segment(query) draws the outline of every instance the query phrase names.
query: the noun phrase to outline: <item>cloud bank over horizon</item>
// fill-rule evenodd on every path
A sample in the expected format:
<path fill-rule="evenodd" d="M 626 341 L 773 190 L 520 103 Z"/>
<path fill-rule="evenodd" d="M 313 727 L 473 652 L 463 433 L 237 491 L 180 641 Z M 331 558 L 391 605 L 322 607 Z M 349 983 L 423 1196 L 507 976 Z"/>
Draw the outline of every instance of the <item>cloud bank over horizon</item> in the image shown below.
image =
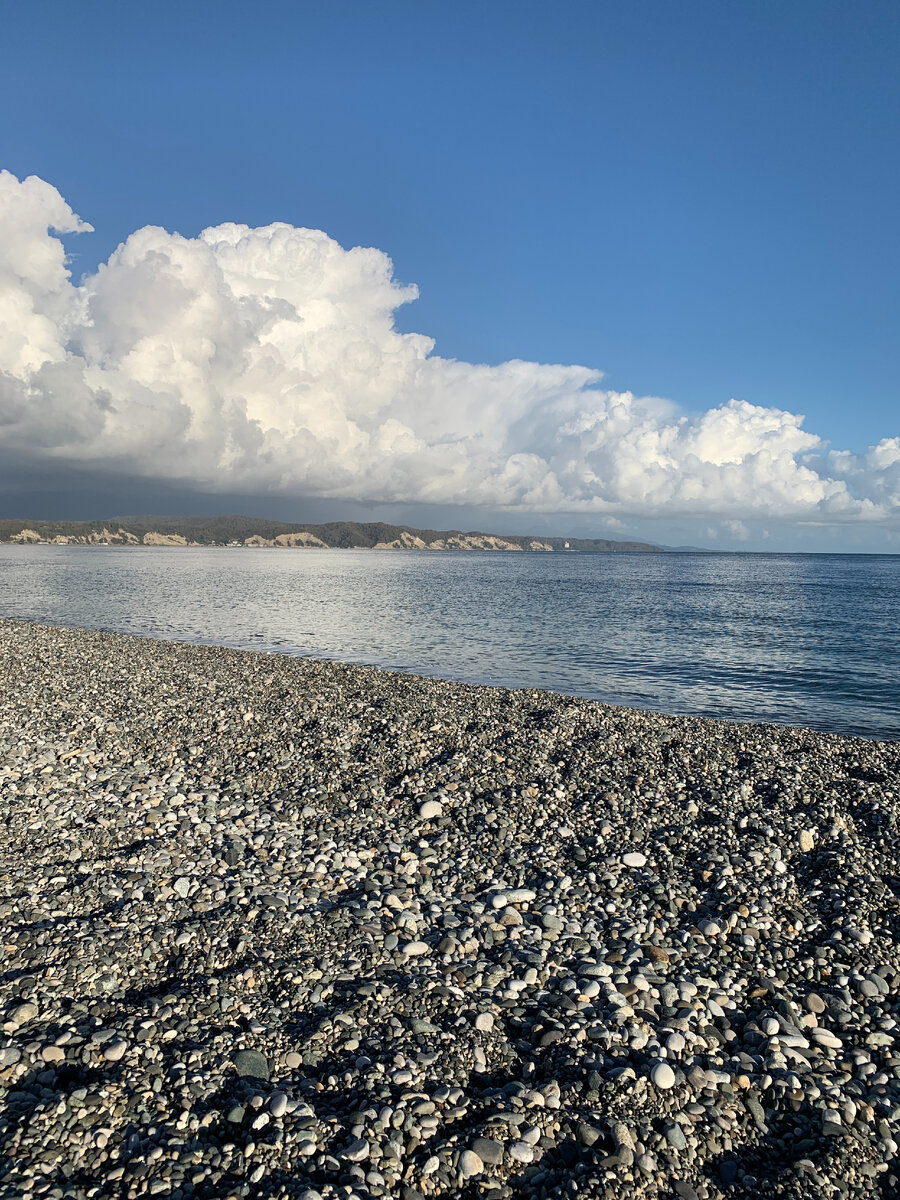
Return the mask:
<path fill-rule="evenodd" d="M 308 496 L 370 502 L 479 506 L 518 512 L 592 514 L 605 517 L 744 519 L 900 526 L 900 437 L 886 437 L 863 453 L 828 449 L 796 413 L 735 400 L 693 416 L 667 400 L 605 390 L 598 369 L 513 360 L 493 367 L 440 358 L 430 337 L 395 330 L 394 313 L 417 296 L 416 286 L 396 283 L 390 258 L 377 248 L 344 249 L 325 233 L 278 223 L 259 229 L 224 223 L 190 239 L 150 225 L 136 231 L 92 274 L 73 284 L 60 235 L 90 230 L 49 182 L 0 173 L 0 449 L 40 462 L 112 472 L 211 492 Z"/>

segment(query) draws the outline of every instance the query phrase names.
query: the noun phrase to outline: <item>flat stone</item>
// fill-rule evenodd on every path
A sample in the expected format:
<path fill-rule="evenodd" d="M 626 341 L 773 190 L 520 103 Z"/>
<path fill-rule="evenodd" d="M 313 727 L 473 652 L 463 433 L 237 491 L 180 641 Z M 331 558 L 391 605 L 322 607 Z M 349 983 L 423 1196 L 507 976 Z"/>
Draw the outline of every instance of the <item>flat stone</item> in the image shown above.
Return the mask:
<path fill-rule="evenodd" d="M 235 1054 L 233 1060 L 235 1068 L 239 1076 L 260 1079 L 267 1081 L 270 1076 L 270 1069 L 267 1059 L 258 1051 L 250 1049 L 240 1051 Z"/>
<path fill-rule="evenodd" d="M 429 945 L 423 941 L 417 940 L 406 943 L 403 947 L 403 953 L 408 957 L 413 957 L 427 955 L 431 953 L 431 949 Z"/>
<path fill-rule="evenodd" d="M 621 861 L 625 866 L 633 868 L 640 868 L 646 865 L 647 861 L 647 856 L 640 852 L 634 851 L 625 853 L 621 857 Z"/>
<path fill-rule="evenodd" d="M 492 906 L 496 909 L 503 908 L 509 905 L 530 903 L 536 899 L 536 892 L 528 888 L 513 888 L 497 892 L 491 899 Z"/>
<path fill-rule="evenodd" d="M 634 1151 L 635 1147 L 635 1141 L 627 1125 L 623 1122 L 619 1120 L 612 1120 L 610 1123 L 610 1133 L 618 1149 L 626 1149 Z M 583 1126 L 579 1125 L 578 1130 L 578 1134 L 579 1140 L 583 1140 L 581 1131 Z M 592 1144 L 590 1141 L 585 1144 Z"/>
<path fill-rule="evenodd" d="M 478 1137 L 473 1140 L 470 1148 L 484 1164 L 493 1165 L 498 1165 L 502 1163 L 504 1154 L 504 1149 L 502 1144 L 492 1139 L 484 1137 Z"/>
<path fill-rule="evenodd" d="M 588 1147 L 592 1147 L 602 1136 L 602 1131 L 586 1122 L 578 1122 L 576 1129 L 576 1136 L 579 1142 Z"/>
<path fill-rule="evenodd" d="M 664 1135 L 666 1140 L 671 1146 L 677 1150 L 684 1150 L 687 1146 L 687 1141 L 683 1130 L 677 1122 L 670 1122 L 665 1126 Z"/>
<path fill-rule="evenodd" d="M 673 1189 L 676 1195 L 681 1200 L 699 1200 L 698 1193 L 687 1181 L 677 1180 L 673 1181 Z"/>
<path fill-rule="evenodd" d="M 37 1018 L 39 1010 L 36 1004 L 29 1002 L 25 1002 L 15 1007 L 9 1014 L 9 1020 L 17 1025 L 25 1024 Z"/>

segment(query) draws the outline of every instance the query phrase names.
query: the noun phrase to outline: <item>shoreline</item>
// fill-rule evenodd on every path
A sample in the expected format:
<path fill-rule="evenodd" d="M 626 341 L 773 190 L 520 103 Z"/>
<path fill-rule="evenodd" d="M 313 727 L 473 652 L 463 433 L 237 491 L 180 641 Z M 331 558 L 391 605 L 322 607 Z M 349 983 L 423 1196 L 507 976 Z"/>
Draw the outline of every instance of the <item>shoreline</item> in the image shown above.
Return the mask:
<path fill-rule="evenodd" d="M 90 1197 L 424 1197 L 747 1197 L 888 1196 L 899 1191 L 900 1030 L 895 1013 L 900 974 L 900 745 L 807 730 L 642 712 L 548 692 L 479 686 L 307 658 L 2 620 L 0 624 L 0 929 L 5 949 L 0 994 L 0 1195 Z"/>

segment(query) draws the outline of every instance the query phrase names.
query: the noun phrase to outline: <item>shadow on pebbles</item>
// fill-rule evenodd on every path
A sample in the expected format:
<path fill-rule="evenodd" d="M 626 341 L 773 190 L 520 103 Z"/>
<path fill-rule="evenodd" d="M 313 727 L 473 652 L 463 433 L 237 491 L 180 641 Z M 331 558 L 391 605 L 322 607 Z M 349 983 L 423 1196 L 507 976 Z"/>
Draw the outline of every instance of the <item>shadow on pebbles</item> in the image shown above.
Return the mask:
<path fill-rule="evenodd" d="M 473 687 L 349 666 L 0 621 L 0 1193 L 1 1197 L 336 1198 L 504 1197 L 831 1198 L 900 1196 L 898 746 L 806 732 L 635 712 L 545 693 Z"/>

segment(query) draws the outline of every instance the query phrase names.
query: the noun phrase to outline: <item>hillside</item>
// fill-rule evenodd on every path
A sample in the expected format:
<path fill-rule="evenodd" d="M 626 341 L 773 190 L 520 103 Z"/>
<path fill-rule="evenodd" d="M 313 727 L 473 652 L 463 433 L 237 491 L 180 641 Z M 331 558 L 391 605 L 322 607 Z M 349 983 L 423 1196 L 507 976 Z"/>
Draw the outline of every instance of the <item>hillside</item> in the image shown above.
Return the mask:
<path fill-rule="evenodd" d="M 426 530 L 382 523 L 332 522 L 321 524 L 292 524 L 260 518 L 233 515 L 218 517 L 188 517 L 136 516 L 86 522 L 0 519 L 0 542 L 29 543 L 134 545 L 265 546 L 296 548 L 337 548 L 466 550 L 619 552 L 623 551 L 662 552 L 662 547 L 642 542 L 583 538 L 504 536 L 476 532 Z"/>

